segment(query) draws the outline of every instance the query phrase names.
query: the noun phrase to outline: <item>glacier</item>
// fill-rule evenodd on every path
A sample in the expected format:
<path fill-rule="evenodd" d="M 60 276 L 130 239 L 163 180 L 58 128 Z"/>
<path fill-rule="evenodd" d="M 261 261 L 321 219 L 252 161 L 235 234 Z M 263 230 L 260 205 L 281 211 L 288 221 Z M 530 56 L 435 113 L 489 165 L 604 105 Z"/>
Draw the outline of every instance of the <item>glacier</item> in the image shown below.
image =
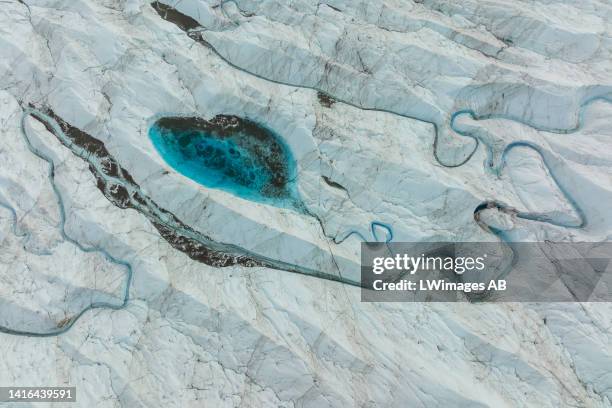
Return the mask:
<path fill-rule="evenodd" d="M 607 407 L 612 405 L 612 309 L 609 303 L 372 303 L 360 302 L 359 255 L 361 241 L 534 241 L 599 242 L 612 240 L 612 5 L 602 0 L 572 1 L 326 0 L 161 0 L 8 0 L 0 10 L 0 124 L 4 142 L 0 150 L 0 382 L 0 386 L 76 385 L 78 406 L 408 407 L 467 406 Z M 163 116 L 212 119 L 223 115 L 248 119 L 276 133 L 295 161 L 293 183 L 302 211 L 203 185 L 169 165 L 148 135 L 153 123 Z"/>

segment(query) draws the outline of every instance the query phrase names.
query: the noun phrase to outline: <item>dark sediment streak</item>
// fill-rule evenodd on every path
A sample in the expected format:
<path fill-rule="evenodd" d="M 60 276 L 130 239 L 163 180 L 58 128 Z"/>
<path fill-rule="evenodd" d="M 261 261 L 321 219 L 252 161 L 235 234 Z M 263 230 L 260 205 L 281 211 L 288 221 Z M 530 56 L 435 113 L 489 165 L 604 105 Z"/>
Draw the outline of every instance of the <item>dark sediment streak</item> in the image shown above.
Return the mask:
<path fill-rule="evenodd" d="M 168 226 L 168 222 L 164 222 L 153 215 L 157 213 L 163 214 L 182 229 L 194 232 L 190 227 L 178 219 L 175 215 L 160 207 L 148 197 L 142 194 L 139 187 L 127 170 L 124 169 L 108 151 L 102 142 L 65 121 L 50 109 L 41 109 L 47 115 L 55 120 L 73 145 L 67 144 L 62 138 L 58 138 L 63 144 L 75 153 L 74 146 L 82 148 L 92 156 L 85 159 L 88 161 L 90 171 L 97 181 L 97 187 L 111 203 L 122 209 L 130 208 L 138 211 L 147 217 L 169 244 L 193 259 L 211 266 L 220 267 L 239 265 L 250 267 L 264 265 L 246 256 L 216 251 L 211 249 L 204 244 L 190 237 L 184 235 Z M 101 165 L 102 174 L 100 174 L 92 164 L 90 160 L 97 160 Z M 49 123 L 40 120 L 51 133 L 55 133 Z M 123 183 L 114 183 L 107 181 L 115 179 L 123 181 Z M 126 183 L 131 186 L 132 193 L 122 184 Z M 142 211 L 143 206 L 150 211 Z"/>
<path fill-rule="evenodd" d="M 327 108 L 330 108 L 336 101 L 336 100 L 326 93 L 322 92 L 323 91 L 318 91 L 317 93 L 317 97 L 321 105 Z"/>
<path fill-rule="evenodd" d="M 175 248 L 183 252 L 194 260 L 216 267 L 235 266 L 255 267 L 256 266 L 302 274 L 355 286 L 361 286 L 360 282 L 337 275 L 279 260 L 258 254 L 233 244 L 217 242 L 200 232 L 196 231 L 181 221 L 173 214 L 157 205 L 151 198 L 143 194 L 139 187 L 125 169 L 121 167 L 105 148 L 100 148 L 101 142 L 63 120 L 49 109 L 43 109 L 46 113 L 31 107 L 24 115 L 31 115 L 43 123 L 58 139 L 65 146 L 74 154 L 87 162 L 90 169 L 98 181 L 98 187 L 111 203 L 121 208 L 132 208 L 145 216 L 158 230 L 162 236 Z M 115 164 L 112 174 L 127 175 L 123 177 L 110 176 L 106 166 L 98 165 L 104 160 Z M 54 129 L 53 122 L 57 123 L 58 131 Z M 96 152 L 104 156 L 97 156 L 91 152 Z M 96 146 L 91 151 L 86 148 Z M 84 141 L 88 141 L 80 145 Z"/>

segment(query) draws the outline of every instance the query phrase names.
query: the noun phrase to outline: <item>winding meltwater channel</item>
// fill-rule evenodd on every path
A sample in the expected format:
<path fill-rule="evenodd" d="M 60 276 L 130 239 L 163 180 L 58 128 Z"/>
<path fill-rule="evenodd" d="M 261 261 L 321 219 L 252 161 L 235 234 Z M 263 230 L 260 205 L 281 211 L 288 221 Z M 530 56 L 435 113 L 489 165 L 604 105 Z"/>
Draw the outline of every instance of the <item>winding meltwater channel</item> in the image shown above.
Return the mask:
<path fill-rule="evenodd" d="M 150 129 L 150 136 L 162 156 L 176 170 L 202 184 L 212 186 L 257 200 L 273 202 L 278 205 L 292 205 L 308 214 L 308 210 L 299 202 L 295 186 L 295 162 L 290 152 L 278 135 L 248 120 L 222 115 L 208 122 L 202 119 L 172 117 L 159 119 Z M 0 326 L 0 332 L 16 335 L 41 337 L 54 336 L 68 331 L 87 311 L 95 309 L 109 309 L 116 310 L 125 308 L 129 300 L 129 290 L 132 278 L 132 266 L 127 262 L 115 258 L 102 248 L 85 247 L 64 232 L 65 215 L 62 197 L 55 184 L 54 161 L 31 144 L 24 125 L 27 117 L 32 116 L 46 124 L 52 133 L 78 156 L 89 162 L 91 170 L 109 184 L 115 184 L 126 189 L 131 197 L 141 196 L 137 186 L 115 176 L 106 174 L 104 167 L 69 139 L 54 118 L 40 111 L 30 108 L 23 111 L 21 130 L 27 146 L 31 152 L 49 164 L 49 180 L 54 190 L 61 212 L 60 228 L 64 238 L 78 246 L 83 252 L 100 252 L 111 262 L 126 268 L 126 278 L 123 289 L 123 300 L 117 303 L 95 302 L 83 309 L 62 326 L 50 331 L 28 331 Z M 202 243 L 214 250 L 230 254 L 250 257 L 263 266 L 303 274 L 356 286 L 360 283 L 337 276 L 261 256 L 230 244 L 212 242 L 206 237 L 179 224 L 164 212 L 153 205 L 147 197 L 134 201 L 134 208 L 170 229 L 178 231 L 188 238 Z M 474 212 L 476 219 L 480 212 L 488 208 L 507 210 L 524 219 L 550 223 L 571 228 L 582 228 L 586 222 L 586 217 L 569 192 L 562 190 L 580 216 L 581 222 L 577 225 L 566 225 L 528 213 L 512 211 L 500 203 L 488 202 L 479 205 Z M 532 148 L 542 155 L 539 147 L 523 141 L 517 141 L 505 147 L 499 165 L 491 170 L 498 173 L 504 168 L 506 154 L 515 147 L 522 146 Z M 373 239 L 381 241 L 376 229 L 385 229 L 387 243 L 393 236 L 391 226 L 374 221 L 371 225 Z M 509 242 L 503 231 L 490 228 L 491 232 L 504 241 Z M 606 96 L 587 101 L 581 106 L 581 110 L 596 100 L 611 101 Z M 335 243 L 339 243 L 354 233 L 366 241 L 364 234 L 351 231 Z M 454 115 L 469 114 L 479 121 L 485 118 L 476 116 L 474 112 L 461 111 Z M 478 138 L 454 128 L 452 121 L 450 126 L 462 136 Z M 543 154 L 544 165 L 551 168 Z M 555 173 L 551 171 L 552 178 L 558 183 Z M 582 113 L 577 128 L 582 124 Z"/>
<path fill-rule="evenodd" d="M 126 307 L 129 301 L 130 288 L 133 276 L 133 270 L 131 264 L 110 254 L 106 249 L 100 247 L 83 245 L 66 232 L 66 211 L 62 195 L 55 181 L 56 165 L 52 157 L 35 147 L 32 143 L 26 130 L 26 120 L 30 115 L 48 125 L 55 135 L 63 134 L 59 125 L 50 117 L 44 113 L 35 109 L 27 108 L 23 111 L 20 127 L 26 146 L 30 152 L 47 163 L 47 176 L 55 195 L 60 213 L 59 230 L 61 235 L 64 240 L 74 245 L 84 253 L 99 253 L 109 262 L 123 268 L 125 272 L 125 278 L 120 302 L 112 303 L 105 301 L 93 301 L 78 312 L 68 318 L 54 329 L 37 331 L 19 329 L 0 325 L 0 333 L 30 337 L 52 337 L 68 332 L 82 316 L 89 311 L 99 309 L 120 310 Z M 27 235 L 18 232 L 16 211 L 6 203 L 0 203 L 2 207 L 7 208 L 13 216 L 13 233 L 18 237 Z"/>
<path fill-rule="evenodd" d="M 529 122 L 525 119 L 506 114 L 479 114 L 471 109 L 460 109 L 451 114 L 449 124 L 440 123 L 424 116 L 417 116 L 387 109 L 369 106 L 363 106 L 327 93 L 326 89 L 297 82 L 280 80 L 268 77 L 236 64 L 225 55 L 204 39 L 202 35 L 207 29 L 201 26 L 198 21 L 170 6 L 157 2 L 152 2 L 151 5 L 161 18 L 174 24 L 186 33 L 190 38 L 206 47 L 230 67 L 253 76 L 273 83 L 316 91 L 333 98 L 335 102 L 343 103 L 361 110 L 383 112 L 431 124 L 434 129 L 433 155 L 437 163 L 446 168 L 452 168 L 462 166 L 470 160 L 482 144 L 485 148 L 488 156 L 486 167 L 498 176 L 505 166 L 508 153 L 516 147 L 523 147 L 532 149 L 540 155 L 551 176 L 580 219 L 578 223 L 570 223 L 552 218 L 541 214 L 516 211 L 517 217 L 532 221 L 536 221 L 569 228 L 582 228 L 586 226 L 587 220 L 583 210 L 571 194 L 562 184 L 557 176 L 548 159 L 540 147 L 528 141 L 517 141 L 507 145 L 501 155 L 501 160 L 496 166 L 492 159 L 494 148 L 476 134 L 471 132 L 462 130 L 457 127 L 457 120 L 460 116 L 467 115 L 476 120 L 497 119 L 505 119 L 524 124 L 540 131 L 562 134 L 570 134 L 579 130 L 584 122 L 584 113 L 587 107 L 598 101 L 612 103 L 612 95 L 606 90 L 599 94 L 583 100 L 579 107 L 577 120 L 575 126 L 570 128 L 546 128 Z M 452 163 L 446 162 L 439 156 L 440 134 L 441 127 L 446 127 L 456 134 L 474 140 L 473 148 L 461 161 Z M 474 213 L 475 219 L 484 208 L 501 207 L 506 208 L 505 204 L 492 201 L 485 201 L 475 208 Z M 489 231 L 505 242 L 505 237 L 493 228 Z M 392 235 L 389 227 L 384 224 L 389 233 L 388 236 Z M 373 233 L 375 226 L 373 222 L 372 227 Z M 356 233 L 362 238 L 362 233 Z"/>
<path fill-rule="evenodd" d="M 362 106 L 332 95 L 334 101 L 363 110 L 384 112 L 432 124 L 434 131 L 433 156 L 439 165 L 449 168 L 462 166 L 470 160 L 482 144 L 486 150 L 488 157 L 486 168 L 499 176 L 506 165 L 506 158 L 513 149 L 520 147 L 532 149 L 540 156 L 552 179 L 579 218 L 578 222 L 559 219 L 550 215 L 517 210 L 497 201 L 484 201 L 474 209 L 474 219 L 482 227 L 507 244 L 511 243 L 505 232 L 484 224 L 479 215 L 483 210 L 494 208 L 511 213 L 518 218 L 573 229 L 583 229 L 588 223 L 586 214 L 572 194 L 565 187 L 545 152 L 538 146 L 528 141 L 519 140 L 508 144 L 501 153 L 501 161 L 496 165 L 492 160 L 493 148 L 477 134 L 459 129 L 456 125 L 456 119 L 463 115 L 469 115 L 475 120 L 501 118 L 521 123 L 541 131 L 563 134 L 575 133 L 583 126 L 585 109 L 595 101 L 612 102 L 611 96 L 607 90 L 598 95 L 583 100 L 579 107 L 578 116 L 575 127 L 569 128 L 544 128 L 531 123 L 524 119 L 505 114 L 477 114 L 473 109 L 462 109 L 454 112 L 450 117 L 449 123 L 441 123 L 428 117 L 413 115 L 371 106 Z M 172 7 L 156 2 L 150 4 L 162 18 L 175 24 L 192 39 L 206 47 L 232 68 L 261 79 L 278 84 L 313 90 L 327 95 L 326 89 L 296 82 L 279 80 L 265 76 L 236 64 L 201 36 L 207 29 L 203 27 L 194 19 L 181 13 Z M 438 153 L 440 145 L 440 132 L 442 126 L 460 136 L 473 140 L 473 149 L 458 162 L 445 162 Z M 362 234 L 356 231 L 352 231 L 338 241 L 336 236 L 333 241 L 337 244 L 352 234 L 365 238 Z M 387 237 L 392 238 L 392 228 L 385 223 L 384 227 L 388 232 Z M 376 239 L 376 222 L 371 225 L 373 235 Z"/>
<path fill-rule="evenodd" d="M 296 181 L 296 164 L 290 150 L 279 135 L 263 126 L 246 119 L 227 115 L 220 115 L 208 121 L 200 118 L 166 117 L 158 119 L 149 130 L 149 135 L 160 155 L 173 169 L 204 186 L 222 190 L 249 200 L 295 209 L 306 214 L 314 216 L 299 199 Z M 60 229 L 64 239 L 76 245 L 84 252 L 99 252 L 110 262 L 124 268 L 126 273 L 121 300 L 116 303 L 94 302 L 75 315 L 65 324 L 52 331 L 25 331 L 0 326 L 0 332 L 24 336 L 54 336 L 66 332 L 88 311 L 95 309 L 120 310 L 128 305 L 132 274 L 132 265 L 126 261 L 115 258 L 103 248 L 84 246 L 65 233 L 65 212 L 61 194 L 55 183 L 55 164 L 52 158 L 35 148 L 30 142 L 24 125 L 27 117 L 32 116 L 45 124 L 52 133 L 77 156 L 88 162 L 91 171 L 102 181 L 123 190 L 132 207 L 161 227 L 181 234 L 181 239 L 196 242 L 213 252 L 232 258 L 247 258 L 259 266 L 303 274 L 356 286 L 362 283 L 301 266 L 266 257 L 229 243 L 219 243 L 181 223 L 165 210 L 159 208 L 148 197 L 144 196 L 137 185 L 106 170 L 104 164 L 70 140 L 54 118 L 41 111 L 30 108 L 23 111 L 21 131 L 28 148 L 32 153 L 48 163 L 48 175 L 61 211 Z M 517 211 L 495 201 L 484 202 L 475 208 L 474 216 L 477 221 L 480 213 L 486 209 L 496 208 L 527 220 L 547 223 L 568 228 L 583 228 L 587 223 L 586 215 L 572 195 L 564 186 L 542 149 L 530 141 L 515 141 L 505 146 L 497 165 L 491 160 L 494 149 L 476 134 L 458 129 L 456 119 L 463 115 L 469 115 L 475 120 L 501 118 L 516 121 L 543 131 L 564 134 L 576 132 L 583 125 L 585 108 L 595 101 L 612 102 L 612 95 L 606 94 L 587 99 L 581 103 L 576 127 L 568 129 L 542 129 L 521 119 L 504 115 L 479 115 L 472 110 L 459 110 L 452 115 L 448 127 L 457 134 L 475 140 L 474 148 L 461 163 L 444 163 L 437 155 L 439 123 L 387 110 L 361 106 L 339 99 L 334 100 L 363 110 L 380 111 L 429 123 L 434 127 L 434 158 L 443 167 L 457 167 L 469 161 L 481 143 L 486 147 L 488 156 L 487 167 L 497 175 L 505 168 L 507 154 L 514 148 L 523 147 L 532 149 L 540 155 L 551 176 L 579 217 L 579 223 L 568 223 L 537 214 Z M 271 82 L 322 92 L 326 90 L 294 83 L 285 83 L 261 76 L 231 62 L 199 36 L 197 23 L 173 9 L 155 2 L 151 4 L 164 19 L 172 20 L 193 39 L 207 46 L 231 67 Z M 378 241 L 384 238 L 387 243 L 394 236 L 390 225 L 375 221 L 370 224 L 373 238 Z M 357 231 L 350 231 L 340 238 L 334 236 L 333 240 L 337 245 L 353 234 L 366 241 L 366 236 Z M 504 231 L 489 227 L 490 231 L 502 241 L 509 243 Z M 2 207 L 7 208 L 14 216 L 14 209 L 1 202 Z M 386 238 L 379 236 L 376 230 L 384 230 Z"/>
<path fill-rule="evenodd" d="M 0 333 L 30 337 L 51 337 L 66 333 L 86 312 L 97 309 L 121 310 L 128 305 L 133 272 L 131 262 L 114 257 L 104 248 L 96 246 L 85 246 L 65 232 L 66 211 L 62 194 L 55 181 L 56 165 L 54 158 L 32 145 L 25 122 L 31 116 L 41 123 L 72 153 L 86 162 L 98 183 L 98 187 L 111 202 L 120 208 L 132 208 L 145 216 L 171 245 L 193 257 L 189 252 L 194 250 L 199 261 L 219 267 L 234 265 L 259 266 L 301 274 L 360 287 L 360 282 L 332 274 L 260 255 L 230 243 L 217 242 L 185 225 L 171 213 L 157 206 L 118 164 L 99 141 L 64 121 L 49 110 L 25 107 L 21 119 L 21 134 L 29 151 L 48 164 L 48 179 L 55 194 L 60 212 L 59 228 L 63 239 L 73 244 L 86 253 L 98 252 L 109 262 L 125 269 L 125 278 L 119 302 L 94 301 L 50 330 L 28 330 L 0 325 Z M 295 187 L 295 162 L 289 150 L 274 133 L 250 121 L 234 117 L 222 116 L 208 122 L 201 119 L 169 118 L 158 120 L 150 130 L 152 138 L 157 138 L 158 148 L 168 153 L 164 159 L 175 164 L 175 169 L 204 185 L 211 185 L 252 199 L 272 202 L 277 205 L 291 205 L 307 214 L 312 215 L 298 199 Z M 371 226 L 374 239 L 379 240 L 377 229 L 385 230 L 387 241 L 393 237 L 390 226 L 374 221 Z M 25 237 L 18 229 L 15 209 L 2 200 L 0 206 L 9 210 L 13 218 L 12 229 L 16 236 Z M 365 235 L 355 231 L 349 231 L 342 240 L 355 233 L 366 241 Z M 200 170 L 208 170 L 211 174 L 201 174 Z M 193 162 L 180 162 L 189 157 Z"/>

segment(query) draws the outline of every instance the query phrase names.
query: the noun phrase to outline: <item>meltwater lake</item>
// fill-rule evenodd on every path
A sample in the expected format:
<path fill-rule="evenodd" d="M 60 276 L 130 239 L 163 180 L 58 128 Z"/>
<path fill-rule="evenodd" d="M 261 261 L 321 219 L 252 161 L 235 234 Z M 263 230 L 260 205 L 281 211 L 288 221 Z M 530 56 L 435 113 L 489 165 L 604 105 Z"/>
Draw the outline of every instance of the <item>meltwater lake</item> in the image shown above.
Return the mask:
<path fill-rule="evenodd" d="M 178 172 L 204 186 L 223 190 L 245 199 L 283 207 L 297 207 L 296 162 L 291 152 L 280 136 L 268 128 L 247 119 L 235 116 L 219 115 L 208 121 L 198 117 L 164 117 L 157 120 L 149 129 L 149 136 L 158 152 L 167 163 Z"/>

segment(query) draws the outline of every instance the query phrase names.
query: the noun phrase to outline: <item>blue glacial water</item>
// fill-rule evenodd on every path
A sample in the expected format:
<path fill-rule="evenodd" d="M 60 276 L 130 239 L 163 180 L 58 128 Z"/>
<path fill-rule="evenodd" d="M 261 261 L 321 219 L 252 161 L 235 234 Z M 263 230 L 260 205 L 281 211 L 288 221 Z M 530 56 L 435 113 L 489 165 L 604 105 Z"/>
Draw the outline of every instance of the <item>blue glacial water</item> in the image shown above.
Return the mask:
<path fill-rule="evenodd" d="M 207 187 L 224 190 L 242 198 L 283 207 L 299 208 L 296 185 L 296 164 L 291 151 L 276 133 L 252 121 L 238 117 L 220 115 L 209 121 L 198 118 L 182 117 L 165 117 L 156 121 L 149 130 L 149 135 L 155 147 L 166 162 L 178 172 Z"/>
<path fill-rule="evenodd" d="M 289 151 L 278 138 L 270 139 L 274 134 L 254 124 L 259 131 L 249 135 L 248 128 L 241 128 L 238 122 L 212 130 L 201 125 L 209 126 L 208 122 L 192 119 L 197 126 L 189 131 L 189 122 L 183 122 L 184 118 L 178 118 L 179 127 L 168 126 L 175 118 L 170 118 L 169 124 L 161 119 L 150 129 L 150 135 L 160 153 L 175 169 L 203 184 L 213 181 L 221 188 L 264 199 L 286 200 L 294 198 L 295 163 Z M 63 327 L 48 331 L 24 331 L 0 326 L 0 332 L 16 335 L 39 337 L 55 336 L 67 332 L 87 311 L 99 308 L 117 310 L 125 308 L 129 300 L 129 291 L 133 272 L 130 263 L 117 259 L 101 248 L 84 246 L 69 237 L 64 230 L 65 214 L 62 197 L 54 182 L 54 161 L 31 145 L 24 124 L 26 117 L 31 115 L 48 124 L 56 136 L 62 140 L 67 139 L 60 127 L 53 119 L 41 112 L 33 109 L 26 109 L 22 117 L 21 130 L 27 145 L 31 152 L 49 164 L 49 178 L 58 201 L 61 216 L 60 229 L 64 238 L 76 245 L 84 252 L 101 252 L 109 261 L 125 267 L 127 273 L 123 301 L 119 303 L 93 302 L 70 319 Z M 265 259 L 272 262 L 275 267 L 358 286 L 360 283 L 301 267 Z M 580 225 L 565 225 L 527 213 L 518 213 L 519 218 L 551 223 L 572 228 L 582 228 L 586 223 L 586 217 L 567 191 L 563 191 L 582 219 Z M 498 173 L 504 168 L 506 154 L 514 147 L 520 146 L 531 147 L 541 155 L 546 164 L 546 158 L 538 147 L 523 140 L 509 144 L 504 150 L 501 162 L 491 170 Z M 381 228 L 386 231 L 385 242 L 393 240 L 392 226 L 375 221 L 371 223 L 372 235 L 375 240 L 381 242 L 376 229 Z M 193 159 L 202 158 L 203 152 L 218 150 L 216 158 L 197 163 L 185 163 L 178 159 L 185 157 Z M 506 210 L 505 204 L 491 201 L 480 204 L 474 211 L 475 218 L 483 209 L 495 207 Z M 489 227 L 492 233 L 508 244 L 513 245 L 503 231 Z M 487 119 L 486 115 L 478 117 L 472 110 L 455 112 L 453 119 L 462 114 L 468 114 L 478 120 Z M 184 172 L 213 168 L 210 174 L 194 174 L 190 176 Z M 365 240 L 365 236 L 357 231 L 349 231 L 342 239 L 333 241 L 339 243 L 355 233 Z M 607 97 L 598 97 L 583 103 L 581 110 L 596 100 L 612 101 Z M 475 135 L 460 132 L 451 122 L 451 127 L 460 135 L 477 139 Z M 561 133 L 570 133 L 580 128 L 582 121 L 582 111 L 576 128 Z M 4 207 L 9 209 L 16 220 L 16 210 L 4 203 L 0 203 Z M 163 155 L 164 149 L 170 152 L 174 149 L 175 155 Z M 12 229 L 20 237 L 15 223 Z M 271 140 L 271 144 L 265 144 L 265 140 Z M 262 162 L 261 157 L 270 159 Z M 175 136 L 172 140 L 168 140 L 171 135 Z M 258 151 L 264 155 L 258 157 Z M 558 182 L 553 171 L 552 176 Z M 171 160 L 177 160 L 174 165 Z M 209 133 L 214 137 L 207 137 Z M 253 169 L 247 170 L 251 165 Z"/>
<path fill-rule="evenodd" d="M 125 269 L 126 273 L 125 282 L 123 288 L 123 300 L 119 303 L 112 303 L 100 301 L 94 301 L 69 319 L 62 326 L 52 330 L 40 331 L 19 330 L 0 325 L 0 333 L 31 337 L 53 337 L 69 331 L 78 320 L 86 313 L 91 310 L 100 309 L 120 310 L 126 307 L 129 301 L 130 289 L 133 276 L 132 265 L 126 261 L 116 258 L 103 248 L 92 246 L 85 246 L 67 234 L 65 226 L 66 222 L 66 212 L 63 199 L 55 180 L 55 163 L 51 156 L 37 149 L 31 142 L 26 129 L 25 123 L 28 116 L 32 116 L 48 125 L 50 130 L 61 140 L 65 142 L 69 140 L 59 125 L 54 119 L 42 112 L 35 109 L 26 108 L 21 118 L 21 132 L 27 147 L 34 155 L 48 163 L 48 178 L 55 194 L 60 212 L 59 230 L 64 240 L 74 245 L 81 251 L 85 253 L 100 253 L 108 261 Z M 24 237 L 28 234 L 17 233 L 17 215 L 15 209 L 6 203 L 0 203 L 1 206 L 9 210 L 13 216 L 13 231 L 17 237 Z"/>
<path fill-rule="evenodd" d="M 151 127 L 149 134 L 156 148 L 169 165 L 186 176 L 206 186 L 223 189 L 243 197 L 260 201 L 271 201 L 277 204 L 297 203 L 295 188 L 295 162 L 289 150 L 275 134 L 260 126 L 240 118 L 218 117 L 209 122 L 194 118 L 162 118 Z M 434 139 L 433 154 L 438 163 L 445 167 L 458 167 L 469 161 L 478 148 L 480 143 L 484 144 L 488 154 L 487 167 L 498 175 L 504 168 L 506 155 L 514 147 L 530 147 L 541 155 L 546 166 L 551 170 L 540 148 L 527 141 L 517 141 L 506 146 L 501 155 L 501 160 L 496 166 L 492 159 L 493 153 L 492 147 L 475 135 L 455 128 L 455 120 L 461 115 L 469 115 L 476 120 L 502 118 L 516 121 L 543 131 L 566 134 L 579 130 L 583 123 L 584 110 L 590 104 L 599 100 L 612 103 L 612 95 L 602 95 L 585 100 L 581 105 L 576 127 L 568 129 L 545 129 L 526 122 L 522 119 L 503 115 L 479 115 L 471 109 L 459 110 L 452 115 L 449 126 L 456 134 L 474 139 L 475 145 L 471 153 L 459 163 L 445 163 L 438 157 L 439 129 L 442 124 L 425 117 L 418 117 L 389 110 L 357 105 L 334 96 L 334 100 L 362 110 L 384 112 L 429 123 L 434 127 Z M 133 271 L 129 263 L 115 258 L 102 248 L 84 246 L 69 237 L 64 230 L 65 212 L 61 195 L 55 184 L 54 174 L 55 164 L 51 158 L 34 148 L 30 142 L 24 124 L 26 117 L 31 115 L 48 124 L 56 136 L 63 140 L 67 139 L 60 127 L 54 120 L 43 113 L 32 109 L 26 109 L 22 117 L 21 130 L 29 150 L 34 154 L 48 163 L 48 175 L 59 204 L 61 217 L 60 228 L 63 238 L 78 246 L 84 252 L 100 252 L 110 261 L 126 268 L 126 278 L 123 301 L 119 303 L 94 302 L 77 314 L 62 327 L 55 330 L 38 332 L 17 330 L 0 326 L 0 332 L 17 335 L 43 337 L 54 336 L 67 332 L 87 311 L 99 308 L 117 310 L 127 307 Z M 533 213 L 516 212 L 519 217 L 527 220 L 545 222 L 569 228 L 583 228 L 586 224 L 586 216 L 568 191 L 559 184 L 555 172 L 551 171 L 551 175 L 582 220 L 578 225 L 566 225 Z M 273 267 L 357 286 L 361 283 L 306 268 L 262 257 L 254 257 L 267 262 Z M 232 68 L 274 83 L 325 92 L 317 87 L 275 80 L 237 66 L 208 44 L 213 51 Z M 380 242 L 383 238 L 387 243 L 393 239 L 393 231 L 390 225 L 375 221 L 370 225 L 373 238 Z M 495 207 L 501 210 L 511 210 L 502 203 L 494 201 L 480 203 L 474 211 L 475 220 L 482 210 Z M 366 236 L 359 231 L 350 230 L 341 239 L 335 238 L 334 243 L 340 243 L 353 234 L 366 241 Z M 508 245 L 513 246 L 504 232 L 489 226 L 490 231 Z M 6 203 L 0 203 L 12 213 L 14 219 L 13 230 L 17 236 L 16 211 Z M 385 230 L 385 238 L 378 236 L 377 229 Z M 235 250 L 233 245 L 217 244 Z M 217 119 L 224 119 L 216 124 Z"/>

